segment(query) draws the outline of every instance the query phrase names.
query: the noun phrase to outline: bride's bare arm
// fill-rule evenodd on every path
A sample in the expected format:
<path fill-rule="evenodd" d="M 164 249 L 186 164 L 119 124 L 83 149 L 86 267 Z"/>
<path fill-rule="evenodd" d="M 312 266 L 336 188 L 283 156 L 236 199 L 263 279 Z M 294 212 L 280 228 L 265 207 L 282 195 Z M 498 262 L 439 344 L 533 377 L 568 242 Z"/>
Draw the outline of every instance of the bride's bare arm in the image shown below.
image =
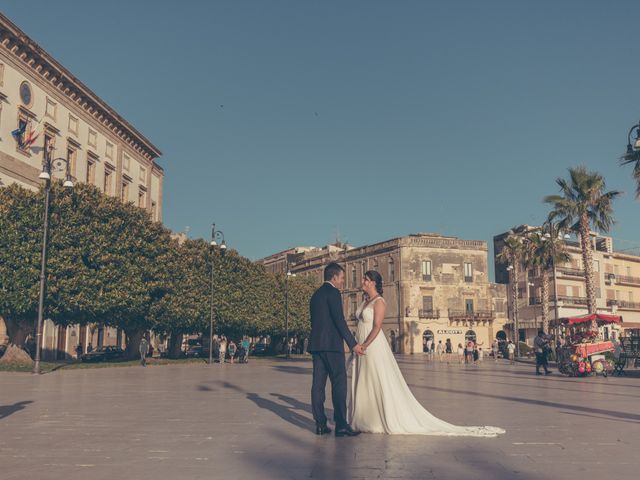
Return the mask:
<path fill-rule="evenodd" d="M 379 333 L 382 327 L 383 320 L 384 320 L 386 304 L 383 299 L 382 301 L 376 301 L 374 305 L 373 304 L 374 314 L 373 327 L 366 340 L 363 344 L 363 347 L 366 348 L 373 342 Z"/>

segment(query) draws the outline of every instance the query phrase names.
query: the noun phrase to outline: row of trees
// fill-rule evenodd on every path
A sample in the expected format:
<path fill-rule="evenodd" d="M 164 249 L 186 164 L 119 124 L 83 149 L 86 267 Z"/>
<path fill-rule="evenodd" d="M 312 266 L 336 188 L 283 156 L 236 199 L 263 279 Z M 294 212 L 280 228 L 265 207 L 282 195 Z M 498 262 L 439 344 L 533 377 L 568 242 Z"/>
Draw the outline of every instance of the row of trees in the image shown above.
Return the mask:
<path fill-rule="evenodd" d="M 188 240 L 182 243 L 172 239 L 169 231 L 160 224 L 152 221 L 146 211 L 103 194 L 92 185 L 80 184 L 69 190 L 55 182 L 52 190 L 45 318 L 49 318 L 59 325 L 96 324 L 120 328 L 126 335 L 128 355 L 134 356 L 144 332 L 151 330 L 170 336 L 173 352 L 179 349 L 183 335 L 209 331 L 212 288 L 215 319 L 214 332 L 229 335 L 278 335 L 284 333 L 284 277 L 267 274 L 263 268 L 232 250 L 223 255 L 220 250 L 211 248 L 205 240 Z M 43 193 L 29 191 L 16 185 L 0 188 L 0 315 L 4 320 L 11 346 L 24 347 L 26 337 L 33 332 L 37 314 L 43 215 Z M 304 337 L 309 329 L 308 300 L 314 287 L 309 279 L 296 277 L 289 283 L 289 313 L 290 333 Z"/>
<path fill-rule="evenodd" d="M 594 281 L 592 231 L 608 232 L 613 223 L 613 201 L 622 194 L 618 190 L 607 191 L 604 177 L 596 172 L 590 172 L 584 167 L 569 168 L 569 179 L 559 178 L 555 181 L 560 188 L 560 194 L 545 197 L 544 202 L 551 205 L 551 210 L 546 221 L 542 227 L 534 231 L 515 233 L 507 237 L 502 251 L 498 255 L 498 260 L 511 266 L 512 304 L 517 318 L 517 286 L 519 282 L 519 265 L 523 266 L 525 270 L 532 267 L 539 267 L 542 275 L 542 321 L 544 330 L 548 332 L 549 320 L 549 274 L 555 265 L 565 263 L 570 260 L 564 239 L 566 233 L 574 233 L 579 237 L 582 254 L 582 262 L 586 286 L 588 313 L 596 313 L 596 286 Z M 595 321 L 591 328 L 596 329 Z"/>

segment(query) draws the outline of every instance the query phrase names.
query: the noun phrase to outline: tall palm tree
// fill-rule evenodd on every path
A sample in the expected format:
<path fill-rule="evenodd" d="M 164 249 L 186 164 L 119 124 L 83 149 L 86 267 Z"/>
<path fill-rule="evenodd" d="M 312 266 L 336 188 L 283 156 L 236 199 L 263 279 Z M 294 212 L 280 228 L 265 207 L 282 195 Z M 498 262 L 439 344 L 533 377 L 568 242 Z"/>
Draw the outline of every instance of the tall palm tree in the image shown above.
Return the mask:
<path fill-rule="evenodd" d="M 560 188 L 562 195 L 552 195 L 544 197 L 544 202 L 554 206 L 549 216 L 549 221 L 557 220 L 560 228 L 572 231 L 579 235 L 582 252 L 583 266 L 585 275 L 589 314 L 596 313 L 596 296 L 593 269 L 593 263 L 592 244 L 590 236 L 592 229 L 602 232 L 608 232 L 614 222 L 612 203 L 622 193 L 618 191 L 605 191 L 606 187 L 604 177 L 596 172 L 590 172 L 583 166 L 569 169 L 569 181 L 562 178 L 557 178 L 556 182 Z M 595 320 L 591 326 L 594 331 L 597 327 Z"/>
<path fill-rule="evenodd" d="M 543 329 L 547 334 L 549 331 L 549 272 L 552 271 L 555 265 L 565 263 L 570 261 L 570 256 L 567 251 L 562 232 L 558 225 L 551 222 L 546 222 L 538 232 L 529 236 L 527 243 L 529 253 L 526 257 L 527 264 L 533 267 L 539 267 L 541 271 L 542 281 L 541 295 L 542 313 L 542 321 Z"/>
<path fill-rule="evenodd" d="M 523 239 L 520 235 L 510 234 L 505 240 L 502 249 L 496 257 L 498 262 L 508 264 L 508 268 L 510 275 L 510 280 L 512 291 L 513 338 L 516 348 L 516 356 L 519 356 L 519 339 L 518 316 L 518 295 L 519 273 L 519 266 L 525 253 Z"/>

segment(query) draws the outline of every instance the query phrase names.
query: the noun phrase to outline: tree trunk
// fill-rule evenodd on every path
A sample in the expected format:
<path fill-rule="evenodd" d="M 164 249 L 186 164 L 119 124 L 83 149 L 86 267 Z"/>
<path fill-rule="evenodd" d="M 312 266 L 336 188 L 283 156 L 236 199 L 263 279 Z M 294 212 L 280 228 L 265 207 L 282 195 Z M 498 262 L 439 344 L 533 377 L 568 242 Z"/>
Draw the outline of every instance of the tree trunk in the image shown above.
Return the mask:
<path fill-rule="evenodd" d="M 593 261 L 592 246 L 590 236 L 590 230 L 587 216 L 583 215 L 580 219 L 580 232 L 582 253 L 583 267 L 585 275 L 586 287 L 586 291 L 588 303 L 588 313 L 593 314 L 597 312 L 596 303 L 596 296 L 593 271 Z M 591 324 L 591 328 L 594 332 L 598 330 L 596 321 L 594 320 Z"/>
<path fill-rule="evenodd" d="M 169 358 L 180 358 L 182 351 L 183 333 L 172 332 L 170 336 L 168 351 Z"/>
<path fill-rule="evenodd" d="M 549 308 L 549 280 L 548 269 L 542 269 L 542 297 L 541 301 L 542 305 L 542 328 L 547 335 L 549 332 L 549 314 L 548 316 Z"/>
<path fill-rule="evenodd" d="M 514 334 L 514 342 L 516 349 L 516 356 L 519 356 L 519 339 L 518 316 L 518 285 L 519 279 L 517 262 L 518 260 L 514 258 L 512 261 L 513 270 L 512 271 L 513 278 L 512 299 L 513 324 Z"/>
<path fill-rule="evenodd" d="M 9 338 L 9 344 L 4 354 L 0 359 L 0 363 L 4 363 L 32 365 L 33 363 L 31 356 L 25 349 L 26 338 L 32 331 L 32 323 L 27 323 L 4 318 L 7 334 Z"/>
<path fill-rule="evenodd" d="M 129 331 L 125 330 L 126 338 L 126 342 L 125 357 L 130 360 L 135 359 L 140 357 L 139 346 L 144 333 L 144 330 L 135 330 Z"/>

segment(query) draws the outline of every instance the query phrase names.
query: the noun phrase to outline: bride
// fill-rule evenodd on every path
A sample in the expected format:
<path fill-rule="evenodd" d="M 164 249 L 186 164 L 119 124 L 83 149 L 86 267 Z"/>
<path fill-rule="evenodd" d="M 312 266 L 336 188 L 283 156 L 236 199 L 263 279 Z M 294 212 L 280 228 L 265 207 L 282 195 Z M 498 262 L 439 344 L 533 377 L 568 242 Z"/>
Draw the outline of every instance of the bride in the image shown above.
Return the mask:
<path fill-rule="evenodd" d="M 366 348 L 366 354 L 352 357 L 352 376 L 349 411 L 350 415 L 350 423 L 353 429 L 371 433 L 493 437 L 506 431 L 496 427 L 455 426 L 437 418 L 427 411 L 414 397 L 404 379 L 389 345 L 381 331 L 386 305 L 382 295 L 382 276 L 377 271 L 367 271 L 363 277 L 362 288 L 367 299 L 356 311 L 357 321 L 356 340 Z"/>

